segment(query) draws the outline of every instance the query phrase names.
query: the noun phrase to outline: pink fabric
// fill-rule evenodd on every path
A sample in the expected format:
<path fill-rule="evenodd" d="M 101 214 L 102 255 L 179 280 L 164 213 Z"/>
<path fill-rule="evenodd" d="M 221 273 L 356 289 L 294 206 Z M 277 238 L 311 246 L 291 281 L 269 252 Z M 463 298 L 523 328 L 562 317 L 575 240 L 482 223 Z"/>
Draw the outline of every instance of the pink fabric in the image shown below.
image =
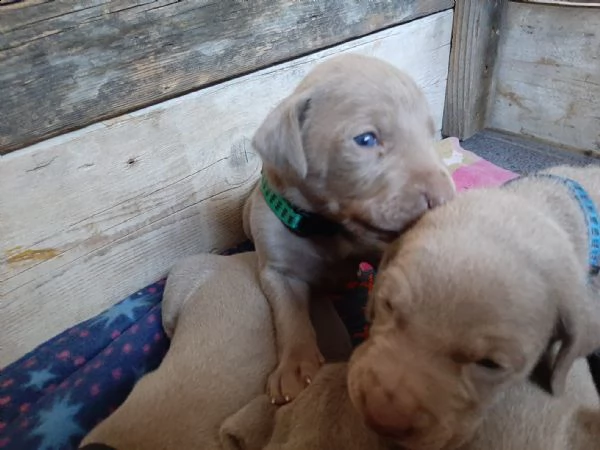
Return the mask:
<path fill-rule="evenodd" d="M 450 137 L 441 141 L 437 145 L 437 150 L 450 172 L 455 183 L 458 192 L 476 188 L 490 187 L 502 185 L 505 182 L 518 176 L 517 174 L 499 167 L 462 148 L 458 139 Z"/>
<path fill-rule="evenodd" d="M 501 185 L 507 181 L 516 177 L 516 173 L 500 168 L 485 160 L 480 160 L 468 166 L 461 167 L 455 170 L 452 176 L 458 192 L 475 188 L 497 186 Z"/>

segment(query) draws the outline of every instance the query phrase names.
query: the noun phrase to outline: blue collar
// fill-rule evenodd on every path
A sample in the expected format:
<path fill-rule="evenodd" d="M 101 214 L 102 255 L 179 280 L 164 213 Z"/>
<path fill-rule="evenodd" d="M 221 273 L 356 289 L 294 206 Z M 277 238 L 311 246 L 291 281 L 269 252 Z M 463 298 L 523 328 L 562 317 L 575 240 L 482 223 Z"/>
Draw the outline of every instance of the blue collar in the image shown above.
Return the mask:
<path fill-rule="evenodd" d="M 600 217 L 595 204 L 585 189 L 579 183 L 572 179 L 556 175 L 544 173 L 531 174 L 530 177 L 547 178 L 560 182 L 568 188 L 572 196 L 578 203 L 583 213 L 587 228 L 588 233 L 588 254 L 589 275 L 597 275 L 600 271 Z M 520 177 L 507 181 L 506 185 L 521 178 Z"/>

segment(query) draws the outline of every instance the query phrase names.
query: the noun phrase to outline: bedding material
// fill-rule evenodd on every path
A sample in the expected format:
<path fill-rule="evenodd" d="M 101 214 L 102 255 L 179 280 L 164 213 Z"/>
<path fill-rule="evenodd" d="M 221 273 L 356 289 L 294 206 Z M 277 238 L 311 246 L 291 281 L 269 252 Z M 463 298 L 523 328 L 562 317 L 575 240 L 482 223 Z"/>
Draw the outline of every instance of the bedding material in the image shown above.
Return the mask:
<path fill-rule="evenodd" d="M 123 402 L 136 381 L 143 375 L 157 367 L 168 348 L 168 341 L 161 327 L 161 301 L 165 280 L 160 280 L 123 300 L 101 314 L 69 329 L 38 347 L 17 361 L 0 370 L 0 449 L 21 450 L 59 450 L 76 448 L 82 437 Z M 449 167 L 459 191 L 478 187 L 498 185 L 516 176 L 461 148 L 457 139 L 449 138 L 438 143 L 438 151 Z M 364 314 L 364 306 L 375 275 L 373 268 L 364 262 L 358 269 L 357 278 L 332 300 L 349 331 L 355 345 L 361 342 L 368 332 Z M 224 253 L 228 254 L 252 250 L 252 244 L 247 242 Z"/>

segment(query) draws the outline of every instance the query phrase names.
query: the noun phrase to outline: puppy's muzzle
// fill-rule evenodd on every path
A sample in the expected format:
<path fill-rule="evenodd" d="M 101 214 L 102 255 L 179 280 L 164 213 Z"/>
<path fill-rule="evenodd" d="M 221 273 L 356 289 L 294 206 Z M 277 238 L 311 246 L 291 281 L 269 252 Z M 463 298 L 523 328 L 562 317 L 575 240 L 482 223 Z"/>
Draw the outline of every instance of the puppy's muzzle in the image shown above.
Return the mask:
<path fill-rule="evenodd" d="M 445 169 L 441 169 L 439 172 L 426 177 L 429 180 L 423 193 L 428 209 L 432 209 L 442 205 L 453 199 L 456 193 L 456 188 L 451 176 L 449 174 Z"/>
<path fill-rule="evenodd" d="M 377 373 L 369 368 L 365 368 L 366 373 L 360 374 L 358 383 L 352 382 L 351 398 L 355 406 L 362 414 L 366 424 L 375 431 L 400 442 L 416 437 L 434 425 L 435 419 L 429 412 L 419 406 L 419 401 L 408 389 L 404 389 L 401 384 L 389 385 L 381 379 Z M 369 380 L 364 384 L 363 380 Z"/>

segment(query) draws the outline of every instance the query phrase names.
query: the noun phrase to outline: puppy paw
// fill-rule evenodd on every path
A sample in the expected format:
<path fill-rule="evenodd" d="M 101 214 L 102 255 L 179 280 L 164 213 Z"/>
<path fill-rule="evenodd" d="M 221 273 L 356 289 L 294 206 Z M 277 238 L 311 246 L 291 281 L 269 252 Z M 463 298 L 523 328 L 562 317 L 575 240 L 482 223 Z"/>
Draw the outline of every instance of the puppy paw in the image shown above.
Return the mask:
<path fill-rule="evenodd" d="M 290 402 L 299 395 L 302 390 L 309 385 L 319 369 L 324 362 L 324 358 L 316 347 L 312 350 L 295 351 L 286 356 L 282 357 L 276 370 L 268 377 L 267 390 L 273 404 L 280 405 Z"/>

